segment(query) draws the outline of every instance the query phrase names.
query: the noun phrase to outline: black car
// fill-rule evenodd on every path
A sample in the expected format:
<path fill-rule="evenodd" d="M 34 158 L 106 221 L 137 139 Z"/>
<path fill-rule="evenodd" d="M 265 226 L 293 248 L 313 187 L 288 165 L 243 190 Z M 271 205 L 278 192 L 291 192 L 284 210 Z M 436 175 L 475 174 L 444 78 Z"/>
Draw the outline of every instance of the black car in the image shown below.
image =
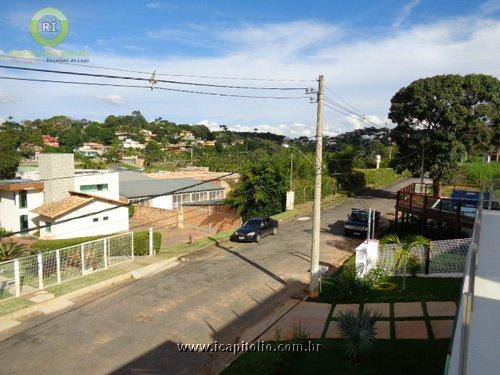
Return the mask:
<path fill-rule="evenodd" d="M 252 218 L 246 221 L 243 226 L 238 229 L 231 235 L 230 240 L 238 242 L 260 242 L 261 238 L 269 234 L 276 235 L 278 231 L 279 225 L 277 221 L 271 218 L 267 217 L 268 218 Z"/>
<path fill-rule="evenodd" d="M 368 228 L 368 218 L 369 212 L 368 210 L 353 208 L 344 225 L 344 233 L 346 236 L 359 235 L 366 236 Z M 378 225 L 378 223 L 380 216 L 380 212 L 375 211 L 375 229 Z"/>

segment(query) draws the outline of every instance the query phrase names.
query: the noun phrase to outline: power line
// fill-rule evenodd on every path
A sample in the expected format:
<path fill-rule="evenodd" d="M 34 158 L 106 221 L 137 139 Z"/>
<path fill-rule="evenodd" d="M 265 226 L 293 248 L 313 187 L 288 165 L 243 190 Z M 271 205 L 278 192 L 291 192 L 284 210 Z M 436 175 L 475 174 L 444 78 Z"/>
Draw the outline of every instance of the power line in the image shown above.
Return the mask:
<path fill-rule="evenodd" d="M 97 78 L 119 79 L 151 82 L 150 78 L 127 76 L 123 76 L 104 74 L 89 73 L 69 71 L 64 71 L 48 69 L 43 69 L 22 67 L 6 65 L 0 65 L 0 68 L 17 70 L 38 72 L 81 76 Z M 267 90 L 295 91 L 300 90 L 306 90 L 306 87 L 271 87 L 251 86 L 229 85 L 225 85 L 205 83 L 169 80 L 155 79 L 155 82 L 157 82 L 180 85 L 196 86 L 217 88 L 238 89 Z"/>
<path fill-rule="evenodd" d="M 316 82 L 316 79 L 298 79 L 276 78 L 237 77 L 231 76 L 217 76 L 203 75 L 185 74 L 163 73 L 155 73 L 159 76 L 167 76 L 191 78 L 210 79 L 236 80 L 247 81 L 259 81 L 282 82 Z M 0 54 L 0 57 L 23 60 L 27 62 L 48 63 L 55 64 L 53 63 L 76 66 L 87 68 L 101 69 L 105 70 L 144 74 L 151 75 L 152 72 L 117 68 L 113 68 L 94 65 L 86 64 L 81 64 L 64 61 L 55 61 L 51 62 L 30 57 L 14 56 L 4 54 Z"/>
<path fill-rule="evenodd" d="M 0 79 L 21 81 L 53 83 L 71 84 L 89 86 L 98 86 L 117 87 L 132 88 L 151 89 L 151 86 L 141 85 L 133 85 L 119 84 L 96 82 L 67 81 L 61 80 L 29 78 L 25 78 L 4 76 L 0 76 Z M 233 94 L 212 92 L 208 92 L 189 90 L 169 88 L 161 86 L 155 86 L 154 89 L 159 90 L 187 93 L 204 95 L 243 98 L 262 99 L 308 99 L 308 97 L 290 96 L 269 96 L 247 95 Z"/>
<path fill-rule="evenodd" d="M 341 100 L 348 106 L 352 108 L 354 110 L 358 112 L 363 112 L 361 111 L 352 105 L 344 99 L 338 94 L 327 86 L 325 86 L 326 90 L 329 91 L 332 95 L 336 96 Z"/>

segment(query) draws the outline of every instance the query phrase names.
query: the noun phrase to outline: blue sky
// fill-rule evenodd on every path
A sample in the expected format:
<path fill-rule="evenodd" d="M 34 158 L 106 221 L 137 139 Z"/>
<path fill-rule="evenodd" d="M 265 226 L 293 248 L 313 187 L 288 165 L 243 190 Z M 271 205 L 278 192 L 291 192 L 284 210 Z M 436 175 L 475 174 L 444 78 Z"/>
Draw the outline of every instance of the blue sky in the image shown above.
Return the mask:
<path fill-rule="evenodd" d="M 445 73 L 485 73 L 499 76 L 500 56 L 498 45 L 500 38 L 500 1 L 450 0 L 317 1 L 313 4 L 302 1 L 54 1 L 47 2 L 3 0 L 0 6 L 0 48 L 4 53 L 13 50 L 44 52 L 30 35 L 28 27 L 30 19 L 37 10 L 49 6 L 59 9 L 68 17 L 70 27 L 67 38 L 55 49 L 67 51 L 88 51 L 91 64 L 96 65 L 166 73 L 222 75 L 241 77 L 291 78 L 311 79 L 323 73 L 329 86 L 377 123 L 384 124 L 392 95 L 401 87 L 418 78 Z M 125 114 L 139 108 L 149 120 L 160 116 L 177 122 L 203 123 L 215 128 L 220 124 L 228 124 L 229 128 L 245 130 L 257 128 L 294 136 L 311 135 L 314 129 L 314 106 L 305 101 L 298 102 L 218 98 L 166 92 L 11 82 L 0 80 L 0 119 L 12 115 L 18 120 L 64 114 L 77 118 L 102 119 L 109 114 Z M 326 118 L 327 132 L 336 133 L 365 126 L 360 120 L 327 110 Z M 46 78 L 40 74 L 12 72 L 0 69 L 2 75 Z M 63 65 L 35 64 L 47 68 L 69 68 Z M 91 69 L 71 67 L 74 71 L 97 71 Z"/>

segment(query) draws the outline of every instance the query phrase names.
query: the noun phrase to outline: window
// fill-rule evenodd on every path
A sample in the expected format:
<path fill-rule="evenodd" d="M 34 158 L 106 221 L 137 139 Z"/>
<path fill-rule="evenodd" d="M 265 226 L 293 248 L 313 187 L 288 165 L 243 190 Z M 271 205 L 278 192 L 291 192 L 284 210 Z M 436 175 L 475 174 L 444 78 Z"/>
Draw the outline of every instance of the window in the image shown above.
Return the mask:
<path fill-rule="evenodd" d="M 20 228 L 21 234 L 27 234 L 28 232 L 28 215 L 20 215 Z"/>
<path fill-rule="evenodd" d="M 51 223 L 45 222 L 45 232 L 50 233 L 51 231 Z"/>
<path fill-rule="evenodd" d="M 97 218 L 93 218 L 93 222 L 98 222 L 99 219 Z"/>
<path fill-rule="evenodd" d="M 19 207 L 22 208 L 27 208 L 27 192 L 26 190 L 22 190 L 20 191 L 19 192 Z"/>
<path fill-rule="evenodd" d="M 108 220 L 108 216 L 104 216 L 106 217 L 103 217 L 103 221 L 107 221 Z"/>
<path fill-rule="evenodd" d="M 88 185 L 81 185 L 80 187 L 80 191 L 83 192 L 102 191 L 107 191 L 108 189 L 108 184 L 90 184 Z"/>

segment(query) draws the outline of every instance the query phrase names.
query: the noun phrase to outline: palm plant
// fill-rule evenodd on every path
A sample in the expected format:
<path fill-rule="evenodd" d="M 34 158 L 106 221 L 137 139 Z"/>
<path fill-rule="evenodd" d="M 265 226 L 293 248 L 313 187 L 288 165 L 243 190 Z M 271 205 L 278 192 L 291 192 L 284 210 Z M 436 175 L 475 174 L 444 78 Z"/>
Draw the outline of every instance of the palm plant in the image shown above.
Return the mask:
<path fill-rule="evenodd" d="M 3 242 L 5 243 L 0 243 L 0 261 L 6 261 L 14 259 L 24 255 L 27 251 L 26 248 L 25 248 L 13 242 Z"/>
<path fill-rule="evenodd" d="M 345 351 L 348 356 L 350 356 L 351 362 L 355 364 L 359 362 L 361 354 L 367 352 L 373 348 L 375 341 L 375 334 L 376 334 L 374 326 L 380 315 L 379 313 L 373 312 L 369 309 L 365 309 L 361 314 L 357 315 L 352 311 L 350 310 L 336 315 L 337 320 L 337 328 L 339 333 L 345 340 Z"/>
<path fill-rule="evenodd" d="M 409 261 L 412 256 L 412 250 L 419 246 L 430 246 L 430 241 L 426 238 L 420 235 L 406 235 L 400 238 L 397 234 L 393 234 L 383 237 L 380 242 L 383 246 L 384 245 L 392 244 L 396 246 L 396 250 L 394 254 L 394 263 L 393 268 L 396 269 L 402 268 L 403 274 L 403 280 L 402 289 L 405 290 L 406 288 L 406 277 L 407 265 Z"/>

